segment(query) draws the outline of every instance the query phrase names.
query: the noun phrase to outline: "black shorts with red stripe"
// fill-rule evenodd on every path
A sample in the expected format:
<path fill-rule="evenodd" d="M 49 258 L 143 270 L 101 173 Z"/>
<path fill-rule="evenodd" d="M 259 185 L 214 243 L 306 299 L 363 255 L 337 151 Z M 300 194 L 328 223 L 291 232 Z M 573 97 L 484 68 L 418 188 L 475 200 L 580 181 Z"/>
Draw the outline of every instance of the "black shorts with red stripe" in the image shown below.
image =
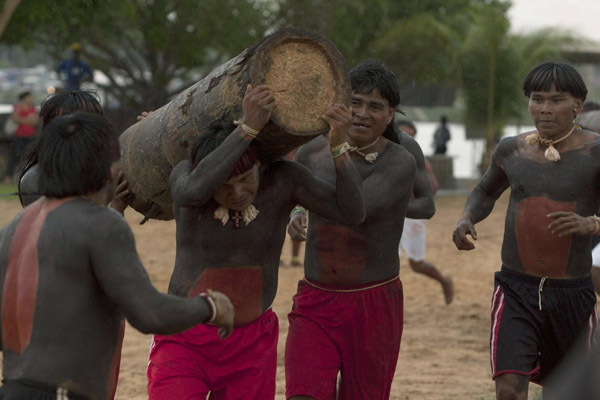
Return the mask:
<path fill-rule="evenodd" d="M 509 269 L 503 266 L 501 270 L 495 273 L 495 288 L 492 300 L 491 315 L 490 354 L 493 380 L 500 374 L 512 373 L 529 376 L 532 382 L 541 384 L 578 340 L 589 349 L 593 342 L 597 320 L 595 308 L 596 298 L 593 285 L 590 277 L 579 279 L 560 279 L 540 278 Z"/>

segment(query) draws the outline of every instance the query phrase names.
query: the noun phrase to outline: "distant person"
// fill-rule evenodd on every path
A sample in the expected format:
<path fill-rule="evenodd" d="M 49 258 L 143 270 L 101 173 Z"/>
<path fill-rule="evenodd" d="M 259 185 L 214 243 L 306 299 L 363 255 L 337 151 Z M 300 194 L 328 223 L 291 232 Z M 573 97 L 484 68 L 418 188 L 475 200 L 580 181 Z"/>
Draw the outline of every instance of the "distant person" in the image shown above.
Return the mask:
<path fill-rule="evenodd" d="M 18 126 L 12 141 L 12 156 L 7 167 L 8 176 L 11 181 L 16 168 L 20 162 L 21 156 L 25 148 L 33 139 L 35 135 L 38 121 L 38 112 L 33 104 L 33 96 L 31 92 L 27 91 L 18 95 L 19 103 L 14 106 L 12 117 Z"/>
<path fill-rule="evenodd" d="M 440 154 L 444 155 L 447 151 L 447 143 L 451 138 L 450 132 L 447 126 L 447 117 L 443 115 L 440 119 L 440 126 L 436 130 L 434 134 L 434 144 L 435 154 Z"/>
<path fill-rule="evenodd" d="M 174 334 L 201 323 L 210 323 L 219 327 L 219 338 L 224 339 L 232 333 L 234 314 L 232 304 L 224 294 L 207 290 L 200 295 L 187 299 L 160 293 L 154 288 L 138 256 L 133 235 L 126 221 L 116 211 L 104 206 L 115 194 L 120 154 L 118 135 L 104 117 L 88 112 L 56 118 L 41 134 L 39 151 L 40 191 L 44 196 L 28 207 L 0 231 L 0 297 L 3 364 L 3 385 L 0 389 L 0 399 L 108 399 L 114 396 L 126 318 L 137 329 L 144 333 Z"/>
<path fill-rule="evenodd" d="M 79 90 L 82 82 L 93 81 L 93 71 L 88 64 L 87 64 L 80 59 L 81 52 L 83 49 L 82 45 L 78 43 L 73 43 L 70 47 L 72 51 L 72 58 L 64 60 L 60 63 L 57 69 L 58 74 L 62 77 L 64 75 L 64 81 L 66 84 L 66 89 L 71 90 Z"/>
<path fill-rule="evenodd" d="M 497 399 L 527 399 L 529 381 L 542 385 L 581 335 L 586 335 L 588 349 L 593 343 L 597 321 L 596 297 L 590 275 L 591 263 L 591 235 L 600 235 L 600 218 L 595 216 L 600 204 L 600 135 L 580 128 L 574 122 L 587 95 L 587 88 L 580 74 L 569 64 L 548 62 L 533 68 L 524 80 L 523 91 L 529 102 L 528 108 L 536 130 L 502 139 L 495 149 L 487 171 L 470 194 L 453 234 L 453 240 L 458 250 L 471 250 L 476 247 L 467 235 L 476 241 L 477 235 L 474 225 L 483 220 L 491 213 L 497 199 L 510 187 L 510 196 L 505 221 L 505 229 L 501 252 L 502 266 L 496 273 L 492 301 L 490 347 L 492 377 L 495 381 Z M 552 393 L 544 387 L 544 398 Z"/>
<path fill-rule="evenodd" d="M 446 305 L 452 302 L 454 294 L 454 287 L 452 279 L 448 276 L 444 276 L 435 265 L 425 260 L 426 238 L 426 219 L 419 219 L 405 218 L 404 225 L 399 247 L 399 254 L 405 254 L 413 271 L 423 274 L 439 282 L 442 287 Z M 397 125 L 398 129 L 406 133 L 414 138 L 417 132 L 417 128 L 413 122 L 408 120 L 398 120 Z M 431 184 L 433 195 L 439 189 L 439 185 L 429 161 L 425 158 L 425 167 Z"/>

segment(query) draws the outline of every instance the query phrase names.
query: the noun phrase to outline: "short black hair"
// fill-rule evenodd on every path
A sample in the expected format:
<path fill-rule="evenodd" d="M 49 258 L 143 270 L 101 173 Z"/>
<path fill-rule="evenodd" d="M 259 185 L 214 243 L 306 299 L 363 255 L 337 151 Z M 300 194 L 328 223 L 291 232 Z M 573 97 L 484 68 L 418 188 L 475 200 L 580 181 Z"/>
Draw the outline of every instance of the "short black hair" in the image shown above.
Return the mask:
<path fill-rule="evenodd" d="M 103 115 L 103 111 L 96 92 L 83 90 L 68 90 L 61 91 L 48 97 L 41 103 L 40 110 L 40 117 L 43 122 L 44 127 L 53 120 L 56 116 L 71 114 L 77 112 L 88 112 Z"/>
<path fill-rule="evenodd" d="M 208 128 L 198 139 L 192 149 L 190 156 L 193 168 L 199 164 L 201 160 L 218 148 L 235 128 L 233 124 L 228 123 L 222 124 L 218 123 Z M 229 178 L 240 174 L 251 168 L 258 160 L 258 154 L 253 141 L 239 159 L 234 165 Z"/>
<path fill-rule="evenodd" d="M 27 97 L 28 96 L 32 94 L 31 91 L 23 91 L 25 92 L 21 92 L 18 96 L 18 99 L 21 101 Z"/>
<path fill-rule="evenodd" d="M 417 130 L 416 126 L 411 120 L 405 119 L 401 119 L 397 121 L 396 120 L 396 125 L 399 129 L 402 126 L 407 126 L 411 128 L 416 132 Z"/>
<path fill-rule="evenodd" d="M 373 59 L 368 59 L 355 66 L 350 72 L 350 79 L 353 92 L 361 94 L 367 94 L 377 89 L 381 96 L 387 100 L 390 107 L 396 110 L 400 103 L 400 88 L 396 76 L 382 61 Z M 383 134 L 384 137 L 399 144 L 399 139 L 394 120 L 395 114 Z"/>
<path fill-rule="evenodd" d="M 103 188 L 110 176 L 110 168 L 112 163 L 119 160 L 120 154 L 118 135 L 107 119 L 100 115 L 91 113 L 77 113 L 55 118 L 44 130 L 41 136 L 39 146 L 39 189 L 41 194 L 53 198 L 60 198 L 83 195 L 97 192 Z"/>
<path fill-rule="evenodd" d="M 40 117 L 42 121 L 42 128 L 49 124 L 53 119 L 59 116 L 72 114 L 78 112 L 88 112 L 103 115 L 103 111 L 98 99 L 97 95 L 94 91 L 78 90 L 65 90 L 49 96 L 41 103 L 40 110 Z M 36 135 L 33 139 L 24 149 L 17 168 L 19 172 L 19 181 L 29 168 L 38 163 L 38 158 L 40 135 Z"/>
<path fill-rule="evenodd" d="M 555 84 L 557 90 L 563 92 L 567 92 L 584 102 L 587 95 L 587 88 L 581 76 L 574 67 L 565 63 L 551 62 L 547 62 L 537 66 L 531 70 L 525 79 L 523 85 L 523 91 L 526 97 L 530 97 L 532 91 L 549 91 L 552 84 Z"/>

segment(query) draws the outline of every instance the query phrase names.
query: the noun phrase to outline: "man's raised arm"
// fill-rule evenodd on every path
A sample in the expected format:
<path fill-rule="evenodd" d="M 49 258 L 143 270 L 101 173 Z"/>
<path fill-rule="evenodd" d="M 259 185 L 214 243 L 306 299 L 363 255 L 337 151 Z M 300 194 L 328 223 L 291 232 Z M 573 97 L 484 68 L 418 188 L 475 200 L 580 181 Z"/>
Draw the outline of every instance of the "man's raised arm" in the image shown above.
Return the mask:
<path fill-rule="evenodd" d="M 362 181 L 347 152 L 350 147 L 346 141 L 346 135 L 349 127 L 352 122 L 352 115 L 348 107 L 342 104 L 335 104 L 326 111 L 321 117 L 331 126 L 327 139 L 329 143 L 331 156 L 334 162 L 336 174 L 336 183 L 335 188 L 314 176 L 307 168 L 298 165 L 298 175 L 294 174 L 297 183 L 294 192 L 294 196 L 297 203 L 323 217 L 345 224 L 354 225 L 363 222 L 366 214 L 362 189 Z"/>
<path fill-rule="evenodd" d="M 276 103 L 272 93 L 267 85 L 261 85 L 254 88 L 248 84 L 242 105 L 243 113 L 239 125 L 216 150 L 204 158 L 195 167 L 190 160 L 181 161 L 173 170 L 170 179 L 171 190 L 174 202 L 180 206 L 198 206 L 207 202 L 221 186 L 225 183 L 235 164 L 246 150 L 254 138 L 269 120 Z"/>

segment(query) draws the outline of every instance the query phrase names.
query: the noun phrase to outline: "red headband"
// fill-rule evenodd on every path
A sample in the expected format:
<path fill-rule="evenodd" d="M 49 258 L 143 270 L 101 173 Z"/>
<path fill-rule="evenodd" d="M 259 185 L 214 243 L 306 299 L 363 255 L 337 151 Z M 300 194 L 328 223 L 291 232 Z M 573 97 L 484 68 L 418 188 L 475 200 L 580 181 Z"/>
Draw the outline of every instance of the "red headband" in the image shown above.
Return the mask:
<path fill-rule="evenodd" d="M 233 169 L 228 179 L 230 179 L 236 176 L 240 175 L 244 173 L 253 167 L 257 160 L 257 153 L 253 147 L 249 147 L 243 154 L 240 158 L 234 165 Z"/>

